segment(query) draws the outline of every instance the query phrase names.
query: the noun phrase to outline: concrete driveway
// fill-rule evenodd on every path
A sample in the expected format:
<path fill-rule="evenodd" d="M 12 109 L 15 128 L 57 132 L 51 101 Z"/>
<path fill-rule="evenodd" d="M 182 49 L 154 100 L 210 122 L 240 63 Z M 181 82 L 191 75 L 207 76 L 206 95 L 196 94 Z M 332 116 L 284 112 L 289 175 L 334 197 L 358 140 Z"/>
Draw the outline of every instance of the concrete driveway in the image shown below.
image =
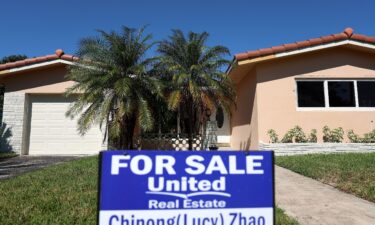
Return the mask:
<path fill-rule="evenodd" d="M 276 199 L 277 205 L 284 209 L 287 214 L 297 219 L 301 225 L 375 225 L 375 204 L 346 193 L 315 180 L 303 176 L 281 167 L 276 166 Z"/>
<path fill-rule="evenodd" d="M 28 172 L 43 168 L 51 165 L 69 161 L 79 158 L 83 156 L 19 156 L 5 159 L 0 159 L 0 180 L 9 178 Z"/>

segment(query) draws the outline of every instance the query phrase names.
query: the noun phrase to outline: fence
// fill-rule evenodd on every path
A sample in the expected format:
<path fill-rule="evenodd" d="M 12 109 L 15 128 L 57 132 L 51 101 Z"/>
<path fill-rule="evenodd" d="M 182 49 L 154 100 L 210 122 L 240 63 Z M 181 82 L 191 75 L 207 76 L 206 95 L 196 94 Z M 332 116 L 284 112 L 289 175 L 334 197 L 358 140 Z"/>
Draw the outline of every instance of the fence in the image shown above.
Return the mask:
<path fill-rule="evenodd" d="M 176 151 L 184 150 L 188 150 L 189 145 L 189 141 L 188 134 L 165 133 L 146 133 L 148 134 L 143 134 L 139 137 L 138 141 L 138 149 L 159 150 L 178 150 Z M 193 150 L 202 150 L 202 139 L 201 135 L 195 135 L 193 138 Z"/>

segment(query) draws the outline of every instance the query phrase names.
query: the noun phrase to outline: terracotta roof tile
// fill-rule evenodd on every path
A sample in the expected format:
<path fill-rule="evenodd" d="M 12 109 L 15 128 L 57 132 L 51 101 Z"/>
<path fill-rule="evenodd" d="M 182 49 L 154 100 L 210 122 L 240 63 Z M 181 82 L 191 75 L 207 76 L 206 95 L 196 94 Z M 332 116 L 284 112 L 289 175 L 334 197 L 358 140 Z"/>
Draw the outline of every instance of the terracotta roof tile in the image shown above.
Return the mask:
<path fill-rule="evenodd" d="M 14 64 L 17 66 L 24 66 L 25 64 L 25 62 L 23 61 L 19 61 Z"/>
<path fill-rule="evenodd" d="M 303 48 L 308 47 L 311 45 L 309 41 L 307 40 L 303 41 L 297 42 L 295 43 L 297 44 L 299 48 Z"/>
<path fill-rule="evenodd" d="M 256 51 L 252 51 L 247 53 L 247 57 L 257 57 L 261 55 L 259 51 L 260 50 L 254 50 Z"/>
<path fill-rule="evenodd" d="M 65 54 L 63 50 L 59 49 L 57 49 L 54 54 L 47 55 L 33 58 L 30 58 L 14 62 L 4 64 L 0 64 L 0 71 L 3 70 L 11 69 L 21 67 L 30 65 L 38 63 L 52 61 L 52 60 L 61 59 L 69 61 L 77 61 L 78 59 L 79 58 L 72 55 L 66 54 Z"/>
<path fill-rule="evenodd" d="M 351 37 L 353 35 L 354 31 L 352 28 L 349 27 L 345 29 L 344 30 L 343 32 L 349 37 Z"/>
<path fill-rule="evenodd" d="M 62 54 L 61 59 L 72 61 L 74 61 L 78 60 L 78 57 L 76 57 L 72 55 L 63 55 Z"/>
<path fill-rule="evenodd" d="M 334 37 L 336 41 L 340 41 L 348 38 L 348 36 L 346 34 L 342 33 L 338 34 L 334 34 L 333 37 Z"/>
<path fill-rule="evenodd" d="M 276 47 L 272 47 L 274 53 L 277 53 L 285 51 L 285 47 L 283 46 L 274 46 Z"/>
<path fill-rule="evenodd" d="M 364 41 L 362 42 L 366 41 L 367 37 L 364 35 L 358 34 L 354 34 L 350 37 L 352 37 L 352 39 L 359 40 L 360 41 Z"/>
<path fill-rule="evenodd" d="M 260 49 L 259 52 L 261 55 L 268 55 L 274 53 L 272 49 L 273 48 L 263 48 L 265 49 Z"/>
<path fill-rule="evenodd" d="M 333 36 L 331 35 L 326 35 L 328 36 L 324 36 L 320 38 L 325 42 L 323 43 L 328 43 L 334 41 L 335 40 Z"/>
<path fill-rule="evenodd" d="M 265 48 L 247 52 L 236 54 L 235 57 L 236 60 L 252 59 L 258 57 L 270 55 L 278 53 L 291 51 L 319 45 L 329 43 L 331 43 L 343 40 L 353 40 L 366 43 L 375 44 L 375 37 L 368 36 L 359 34 L 354 34 L 354 30 L 351 28 L 346 28 L 343 32 L 320 37 L 321 38 L 313 38 L 308 40 L 285 44 L 269 48 Z"/>
<path fill-rule="evenodd" d="M 298 45 L 295 43 L 292 43 L 288 44 L 284 44 L 285 48 L 285 49 L 292 50 L 298 49 Z"/>
<path fill-rule="evenodd" d="M 309 41 L 312 47 L 312 45 L 317 45 L 322 43 L 322 40 L 319 38 L 312 38 L 314 39 L 309 39 Z"/>
<path fill-rule="evenodd" d="M 57 49 L 55 52 L 55 54 L 57 57 L 61 57 L 64 53 L 62 49 Z"/>
<path fill-rule="evenodd" d="M 240 59 L 244 59 L 248 58 L 248 54 L 246 53 L 240 53 L 235 56 L 240 60 Z"/>

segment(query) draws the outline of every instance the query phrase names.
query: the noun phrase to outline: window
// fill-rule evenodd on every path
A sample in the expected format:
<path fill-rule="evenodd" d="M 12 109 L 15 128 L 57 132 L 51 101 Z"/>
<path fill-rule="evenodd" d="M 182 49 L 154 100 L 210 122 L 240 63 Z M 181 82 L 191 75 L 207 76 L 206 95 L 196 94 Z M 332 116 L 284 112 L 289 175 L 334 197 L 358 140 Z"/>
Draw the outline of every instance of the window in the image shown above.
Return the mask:
<path fill-rule="evenodd" d="M 298 107 L 313 108 L 352 108 L 375 107 L 375 80 L 365 81 L 367 80 L 297 80 L 297 91 Z"/>
<path fill-rule="evenodd" d="M 297 86 L 298 98 L 298 103 L 299 107 L 323 107 L 325 106 L 324 97 L 324 85 L 323 81 L 299 81 Z"/>
<path fill-rule="evenodd" d="M 357 81 L 358 97 L 359 108 L 360 107 L 375 107 L 375 81 Z"/>
<path fill-rule="evenodd" d="M 329 102 L 329 106 L 332 107 L 355 107 L 354 85 L 354 81 L 328 81 Z"/>

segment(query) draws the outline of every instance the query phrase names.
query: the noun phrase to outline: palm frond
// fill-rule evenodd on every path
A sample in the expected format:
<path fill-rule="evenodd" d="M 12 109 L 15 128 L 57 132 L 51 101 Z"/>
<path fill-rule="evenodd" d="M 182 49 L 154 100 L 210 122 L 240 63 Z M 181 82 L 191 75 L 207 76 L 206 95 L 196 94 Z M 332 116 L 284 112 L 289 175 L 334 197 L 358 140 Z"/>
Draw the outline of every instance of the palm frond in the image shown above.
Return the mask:
<path fill-rule="evenodd" d="M 80 94 L 76 102 L 72 104 L 66 115 L 72 117 L 78 116 L 78 128 L 81 134 L 85 134 L 92 125 L 96 124 L 108 126 L 109 136 L 120 140 L 130 140 L 133 138 L 123 138 L 131 133 L 128 126 L 133 126 L 135 121 L 130 121 L 138 115 L 141 123 L 145 123 L 143 127 L 148 129 L 153 126 L 153 120 L 149 103 L 156 95 L 160 97 L 163 93 L 159 80 L 149 78 L 147 74 L 150 73 L 150 67 L 156 60 L 145 57 L 147 52 L 153 45 L 151 34 L 145 34 L 146 26 L 139 29 L 130 28 L 123 26 L 121 32 L 98 30 L 98 36 L 85 38 L 80 41 L 77 54 L 80 59 L 77 64 L 70 66 L 69 71 L 68 78 L 77 82 L 72 87 L 67 90 L 66 95 L 71 95 Z M 128 144 L 120 142 L 118 148 L 122 148 Z"/>
<path fill-rule="evenodd" d="M 224 57 L 229 56 L 229 50 L 223 46 L 216 46 L 210 47 L 206 46 L 209 35 L 207 32 L 199 33 L 190 32 L 186 35 L 180 30 L 172 30 L 172 35 L 166 40 L 160 42 L 158 46 L 158 52 L 162 55 L 159 58 L 159 70 L 163 70 L 168 86 L 165 90 L 168 92 L 167 95 L 168 107 L 172 110 L 181 109 L 182 117 L 181 122 L 185 124 L 185 128 L 190 132 L 200 132 L 200 126 L 205 120 L 205 110 L 208 109 L 212 110 L 216 107 L 223 106 L 223 108 L 229 112 L 235 100 L 235 91 L 234 86 L 230 78 L 221 70 L 231 62 Z"/>

